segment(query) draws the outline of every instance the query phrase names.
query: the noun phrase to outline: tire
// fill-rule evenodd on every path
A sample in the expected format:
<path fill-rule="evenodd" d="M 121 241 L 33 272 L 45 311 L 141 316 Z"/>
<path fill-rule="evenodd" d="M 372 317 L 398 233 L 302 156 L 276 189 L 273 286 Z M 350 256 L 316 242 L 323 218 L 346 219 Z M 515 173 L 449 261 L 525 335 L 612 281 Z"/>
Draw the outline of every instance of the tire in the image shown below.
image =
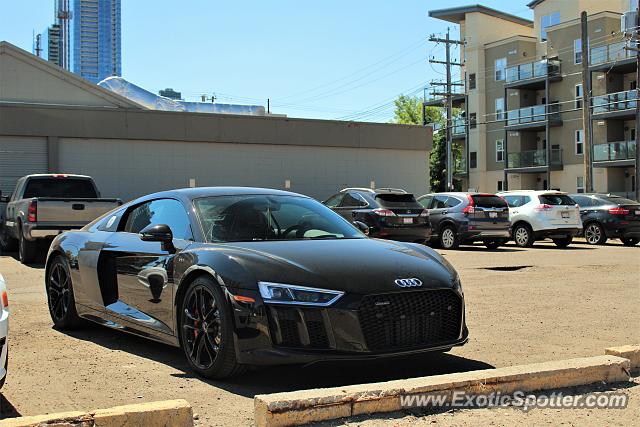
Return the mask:
<path fill-rule="evenodd" d="M 83 326 L 85 322 L 79 316 L 76 309 L 73 287 L 68 263 L 65 257 L 58 255 L 53 260 L 47 270 L 45 281 L 47 298 L 50 315 L 56 329 L 63 330 L 70 330 L 77 329 Z"/>
<path fill-rule="evenodd" d="M 452 225 L 448 225 L 443 227 L 439 234 L 439 244 L 442 249 L 457 249 L 460 243 L 459 238 L 455 230 Z"/>
<path fill-rule="evenodd" d="M 17 244 L 17 240 L 11 237 L 8 232 L 8 231 L 3 224 L 0 228 L 0 249 L 3 252 L 15 252 L 18 246 Z"/>
<path fill-rule="evenodd" d="M 637 245 L 640 241 L 640 239 L 636 238 L 621 238 L 622 243 L 626 246 L 633 246 Z"/>
<path fill-rule="evenodd" d="M 595 222 L 591 222 L 585 227 L 584 232 L 584 237 L 589 245 L 602 245 L 606 243 L 607 237 L 604 229 L 599 223 Z"/>
<path fill-rule="evenodd" d="M 553 241 L 556 245 L 557 246 L 561 248 L 565 248 L 569 246 L 573 240 L 573 237 L 566 237 L 564 238 L 560 238 L 552 239 Z"/>
<path fill-rule="evenodd" d="M 491 242 L 485 242 L 485 246 L 489 249 L 491 250 L 495 250 L 499 248 L 501 246 L 501 242 L 493 241 Z"/>
<path fill-rule="evenodd" d="M 518 224 L 513 230 L 512 234 L 515 244 L 519 247 L 530 247 L 534 244 L 535 238 L 534 240 L 533 232 L 530 226 L 526 224 Z"/>
<path fill-rule="evenodd" d="M 191 368 L 201 376 L 211 379 L 221 379 L 240 375 L 248 367 L 237 362 L 233 333 L 233 321 L 231 309 L 227 303 L 220 287 L 216 282 L 207 276 L 201 276 L 190 282 L 179 303 L 179 331 L 180 345 Z"/>
<path fill-rule="evenodd" d="M 4 366 L 5 372 L 5 376 L 1 379 L 0 380 L 0 389 L 4 386 L 8 372 L 8 364 L 9 352 L 8 343 L 6 343 L 7 349 L 5 362 Z"/>
<path fill-rule="evenodd" d="M 38 246 L 36 241 L 27 241 L 20 231 L 19 246 L 19 258 L 22 264 L 28 264 L 32 263 L 36 260 L 38 253 Z"/>

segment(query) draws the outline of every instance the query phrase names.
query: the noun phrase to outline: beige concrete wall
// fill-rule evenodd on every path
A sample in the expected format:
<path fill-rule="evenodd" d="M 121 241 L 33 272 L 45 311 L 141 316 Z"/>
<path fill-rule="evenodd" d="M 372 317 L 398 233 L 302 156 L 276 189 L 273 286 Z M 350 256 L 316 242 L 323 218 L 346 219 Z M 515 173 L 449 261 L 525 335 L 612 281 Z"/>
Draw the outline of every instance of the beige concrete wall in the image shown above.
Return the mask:
<path fill-rule="evenodd" d="M 476 129 L 471 129 L 469 137 L 469 152 L 477 152 L 478 168 L 470 171 L 468 187 L 479 189 L 488 187 L 487 179 L 482 175 L 487 169 L 487 125 L 484 124 L 487 113 L 487 91 L 493 90 L 491 87 L 487 88 L 486 81 L 494 76 L 494 62 L 488 63 L 485 56 L 485 45 L 489 43 L 516 35 L 531 36 L 533 32 L 532 28 L 481 13 L 476 12 L 467 14 L 464 21 L 461 25 L 461 30 L 464 34 L 466 43 L 464 55 L 465 61 L 465 74 L 475 73 L 477 85 L 475 90 L 469 90 L 469 103 L 467 107 L 467 114 L 476 113 L 478 122 Z"/>
<path fill-rule="evenodd" d="M 408 150 L 264 145 L 133 140 L 118 140 L 61 138 L 59 142 L 59 171 L 65 173 L 79 173 L 93 176 L 105 198 L 116 196 L 128 200 L 147 193 L 176 188 L 187 187 L 191 178 L 196 179 L 196 186 L 250 186 L 286 189 L 285 181 L 290 180 L 292 191 L 323 199 L 347 186 L 368 187 L 373 180 L 376 186 L 402 188 L 417 195 L 429 192 L 427 150 Z"/>
<path fill-rule="evenodd" d="M 629 4 L 629 0 L 545 0 L 534 8 L 534 34 L 540 41 L 540 28 L 542 16 L 550 14 L 554 12 L 560 12 L 560 22 L 565 22 L 574 19 L 579 18 L 581 11 L 586 11 L 589 15 L 597 13 L 605 10 L 620 13 L 627 11 Z M 541 49 L 544 49 L 545 43 L 541 43 Z"/>

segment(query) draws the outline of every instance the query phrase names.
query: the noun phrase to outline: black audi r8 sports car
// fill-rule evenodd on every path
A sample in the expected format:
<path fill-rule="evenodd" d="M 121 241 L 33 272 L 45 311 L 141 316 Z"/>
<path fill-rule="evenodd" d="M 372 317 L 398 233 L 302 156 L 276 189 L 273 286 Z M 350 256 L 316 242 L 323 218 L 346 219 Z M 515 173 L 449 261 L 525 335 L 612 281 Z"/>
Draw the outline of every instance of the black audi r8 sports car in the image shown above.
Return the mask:
<path fill-rule="evenodd" d="M 458 274 L 447 261 L 427 246 L 367 238 L 364 224 L 352 224 L 312 198 L 293 193 L 269 189 L 212 187 L 167 191 L 140 197 L 100 217 L 80 230 L 62 233 L 52 242 L 46 261 L 46 291 L 52 321 L 58 329 L 76 328 L 88 320 L 182 348 L 192 369 L 208 378 L 222 378 L 236 375 L 249 365 L 306 364 L 329 360 L 377 358 L 431 351 L 445 351 L 468 341 L 464 310 L 464 298 Z"/>

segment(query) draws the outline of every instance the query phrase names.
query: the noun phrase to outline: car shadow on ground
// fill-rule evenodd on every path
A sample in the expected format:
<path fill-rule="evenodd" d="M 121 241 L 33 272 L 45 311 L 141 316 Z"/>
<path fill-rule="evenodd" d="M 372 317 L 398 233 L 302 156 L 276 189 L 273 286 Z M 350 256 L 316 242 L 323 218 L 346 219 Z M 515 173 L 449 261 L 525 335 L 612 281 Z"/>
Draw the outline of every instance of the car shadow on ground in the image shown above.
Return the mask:
<path fill-rule="evenodd" d="M 491 364 L 446 353 L 429 353 L 404 357 L 397 357 L 378 360 L 320 363 L 308 366 L 282 366 L 253 368 L 242 376 L 222 381 L 207 380 L 198 376 L 192 371 L 180 349 L 128 334 L 118 332 L 99 325 L 89 325 L 84 329 L 63 332 L 74 338 L 92 342 L 109 349 L 122 351 L 173 367 L 182 372 L 171 375 L 182 378 L 196 378 L 211 385 L 242 396 L 251 397 L 257 394 L 270 393 L 322 387 L 331 387 L 451 373 L 493 368 Z"/>
<path fill-rule="evenodd" d="M 6 398 L 3 394 L 0 394 L 0 419 L 19 417 L 21 415 L 16 409 Z"/>
<path fill-rule="evenodd" d="M 17 252 L 8 252 L 0 251 L 0 257 L 8 257 L 13 258 L 16 262 L 20 263 L 19 257 Z M 44 257 L 43 255 L 42 259 L 35 263 L 31 263 L 26 266 L 29 267 L 37 269 L 45 269 L 45 264 Z"/>

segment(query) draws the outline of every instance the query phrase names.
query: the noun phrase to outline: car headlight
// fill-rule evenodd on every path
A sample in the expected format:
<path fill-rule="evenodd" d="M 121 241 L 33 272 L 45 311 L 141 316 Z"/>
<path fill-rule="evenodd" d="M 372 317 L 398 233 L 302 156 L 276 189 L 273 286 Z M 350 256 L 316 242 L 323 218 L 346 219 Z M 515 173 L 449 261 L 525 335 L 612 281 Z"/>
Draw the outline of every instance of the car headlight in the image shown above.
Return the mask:
<path fill-rule="evenodd" d="M 453 284 L 453 289 L 461 295 L 463 295 L 463 290 L 460 278 L 461 277 L 457 276 L 456 277 Z"/>
<path fill-rule="evenodd" d="M 330 305 L 339 299 L 345 293 L 340 291 L 315 288 L 268 282 L 258 282 L 259 291 L 263 299 L 266 303 L 281 304 L 292 304 L 318 306 L 326 306 Z"/>

